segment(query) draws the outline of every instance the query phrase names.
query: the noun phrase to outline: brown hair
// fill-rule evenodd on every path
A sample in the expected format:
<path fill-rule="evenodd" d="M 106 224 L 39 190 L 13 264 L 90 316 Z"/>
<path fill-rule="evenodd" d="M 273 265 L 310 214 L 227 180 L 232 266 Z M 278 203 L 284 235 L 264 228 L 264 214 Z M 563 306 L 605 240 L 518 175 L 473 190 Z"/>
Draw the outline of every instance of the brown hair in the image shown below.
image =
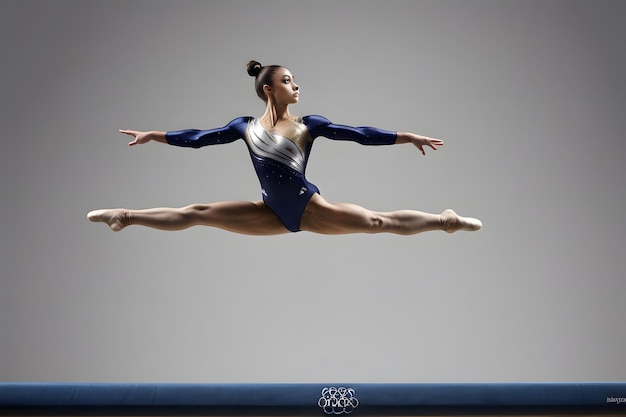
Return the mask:
<path fill-rule="evenodd" d="M 247 72 L 250 76 L 255 77 L 255 89 L 257 94 L 263 101 L 267 101 L 267 97 L 263 89 L 264 85 L 272 86 L 272 80 L 274 73 L 279 69 L 284 67 L 282 66 L 278 65 L 262 66 L 258 61 L 252 60 L 247 64 Z"/>

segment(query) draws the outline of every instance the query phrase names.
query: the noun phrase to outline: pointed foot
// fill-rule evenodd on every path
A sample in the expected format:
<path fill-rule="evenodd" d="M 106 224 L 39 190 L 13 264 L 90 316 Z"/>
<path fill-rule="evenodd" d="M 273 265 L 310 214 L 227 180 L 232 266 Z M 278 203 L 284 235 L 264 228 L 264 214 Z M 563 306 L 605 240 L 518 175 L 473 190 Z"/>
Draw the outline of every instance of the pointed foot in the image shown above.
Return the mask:
<path fill-rule="evenodd" d="M 88 220 L 92 222 L 102 222 L 107 224 L 112 230 L 116 232 L 122 230 L 126 226 L 123 221 L 125 217 L 124 214 L 124 210 L 120 209 L 101 209 L 89 212 L 87 215 Z"/>
<path fill-rule="evenodd" d="M 476 231 L 482 229 L 482 222 L 476 218 L 466 217 L 459 216 L 457 213 L 450 209 L 446 209 L 441 214 L 441 218 L 442 230 L 443 230 L 449 233 L 453 233 L 460 230 L 467 231 Z"/>

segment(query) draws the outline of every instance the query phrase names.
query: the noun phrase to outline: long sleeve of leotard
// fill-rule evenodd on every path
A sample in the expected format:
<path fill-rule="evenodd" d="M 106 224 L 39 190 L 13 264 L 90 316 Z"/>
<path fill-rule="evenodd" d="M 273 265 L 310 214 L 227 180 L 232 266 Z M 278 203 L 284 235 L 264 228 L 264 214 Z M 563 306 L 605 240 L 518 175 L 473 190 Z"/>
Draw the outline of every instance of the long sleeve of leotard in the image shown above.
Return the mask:
<path fill-rule="evenodd" d="M 329 120 L 322 116 L 314 115 L 303 117 L 303 122 L 307 127 L 312 138 L 320 136 L 335 140 L 340 140 L 353 141 L 365 145 L 386 145 L 395 144 L 397 137 L 397 132 L 390 131 L 368 126 L 358 127 L 347 126 L 333 123 Z"/>
<path fill-rule="evenodd" d="M 166 139 L 167 143 L 172 145 L 186 147 L 198 148 L 211 145 L 229 143 L 241 138 L 244 136 L 246 127 L 251 119 L 250 117 L 240 117 L 233 120 L 223 127 L 207 130 L 190 129 L 166 132 Z"/>

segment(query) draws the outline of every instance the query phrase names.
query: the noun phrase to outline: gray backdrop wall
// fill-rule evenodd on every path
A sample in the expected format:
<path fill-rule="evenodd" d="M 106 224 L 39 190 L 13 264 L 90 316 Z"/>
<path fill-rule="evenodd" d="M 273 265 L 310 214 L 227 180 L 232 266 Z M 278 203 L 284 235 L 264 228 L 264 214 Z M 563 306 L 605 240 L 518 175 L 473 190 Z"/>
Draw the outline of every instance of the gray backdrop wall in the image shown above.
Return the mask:
<path fill-rule="evenodd" d="M 0 4 L 2 112 L 1 188 L 0 381 L 234 382 L 412 382 L 623 381 L 626 377 L 626 252 L 624 134 L 626 38 L 623 27 L 626 3 L 619 1 L 220 1 L 4 1 Z M 129 149 L 118 128 L 169 130 L 218 127 L 241 115 L 259 115 L 264 110 L 244 69 L 249 58 L 290 67 L 302 89 L 301 102 L 291 110 L 298 115 L 321 114 L 338 123 L 411 131 L 445 139 L 445 147 L 424 157 L 408 146 L 368 147 L 322 139 L 316 141 L 307 175 L 330 201 L 351 201 L 378 210 L 409 208 L 437 212 L 449 207 L 484 220 L 480 233 L 328 237 L 303 233 L 272 237 L 248 237 L 202 227 L 174 233 L 132 227 L 117 234 L 86 220 L 88 210 L 107 207 L 181 206 L 195 202 L 259 199 L 258 185 L 243 142 L 195 150 L 152 144 Z"/>

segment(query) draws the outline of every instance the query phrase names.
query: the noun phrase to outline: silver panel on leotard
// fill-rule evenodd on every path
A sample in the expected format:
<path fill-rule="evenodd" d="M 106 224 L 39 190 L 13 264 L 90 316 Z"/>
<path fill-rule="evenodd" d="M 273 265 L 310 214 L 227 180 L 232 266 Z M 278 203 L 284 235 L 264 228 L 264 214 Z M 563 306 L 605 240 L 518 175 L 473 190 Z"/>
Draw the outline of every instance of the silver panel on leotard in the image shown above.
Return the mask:
<path fill-rule="evenodd" d="M 245 139 L 253 153 L 261 157 L 266 157 L 282 163 L 286 165 L 300 173 L 304 173 L 305 163 L 305 154 L 293 141 L 288 138 L 266 130 L 261 124 L 258 119 L 254 119 L 248 126 Z"/>

